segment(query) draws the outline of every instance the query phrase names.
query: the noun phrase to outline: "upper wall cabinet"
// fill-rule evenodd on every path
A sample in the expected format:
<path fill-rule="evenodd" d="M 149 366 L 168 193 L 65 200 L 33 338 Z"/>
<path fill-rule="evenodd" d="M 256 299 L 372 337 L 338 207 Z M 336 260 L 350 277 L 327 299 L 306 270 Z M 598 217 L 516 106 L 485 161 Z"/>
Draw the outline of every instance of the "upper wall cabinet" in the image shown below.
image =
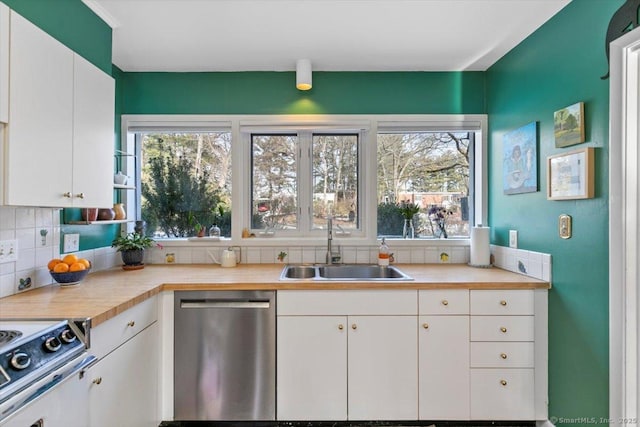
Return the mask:
<path fill-rule="evenodd" d="M 10 32 L 9 28 L 10 14 L 10 9 L 4 4 L 0 2 L 0 122 L 5 123 L 8 121 L 8 104 L 9 66 L 9 38 Z"/>
<path fill-rule="evenodd" d="M 10 46 L 9 119 L 6 136 L 4 190 L 6 205 L 67 207 L 108 207 L 112 205 L 112 163 L 114 120 L 114 83 L 112 78 L 93 66 L 21 16 L 12 11 L 10 21 L 11 30 Z"/>

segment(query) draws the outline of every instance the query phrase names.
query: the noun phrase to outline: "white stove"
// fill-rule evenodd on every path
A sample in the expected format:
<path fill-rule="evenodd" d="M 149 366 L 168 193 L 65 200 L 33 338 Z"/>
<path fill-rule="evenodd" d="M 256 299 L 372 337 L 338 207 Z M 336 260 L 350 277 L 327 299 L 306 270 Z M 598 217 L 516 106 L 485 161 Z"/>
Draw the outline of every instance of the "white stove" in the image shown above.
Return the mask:
<path fill-rule="evenodd" d="M 45 320 L 27 321 L 0 321 L 0 422 L 53 389 L 65 379 L 79 372 L 91 364 L 96 358 L 87 355 L 85 339 L 86 323 L 84 328 L 79 324 L 65 320 Z"/>

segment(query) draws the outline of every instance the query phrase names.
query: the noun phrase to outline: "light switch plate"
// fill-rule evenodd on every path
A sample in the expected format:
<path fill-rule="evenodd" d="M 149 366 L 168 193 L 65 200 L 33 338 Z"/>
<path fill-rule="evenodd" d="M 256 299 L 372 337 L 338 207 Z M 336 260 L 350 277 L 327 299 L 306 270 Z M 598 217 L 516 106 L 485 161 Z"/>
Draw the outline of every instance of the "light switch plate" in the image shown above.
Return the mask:
<path fill-rule="evenodd" d="M 518 246 L 518 235 L 517 230 L 509 230 L 509 247 L 512 248 L 517 248 Z"/>
<path fill-rule="evenodd" d="M 63 251 L 64 253 L 75 252 L 79 250 L 79 241 L 80 235 L 78 234 L 65 234 L 64 236 L 63 247 Z"/>
<path fill-rule="evenodd" d="M 17 261 L 18 255 L 18 251 L 17 240 L 7 240 L 3 241 L 0 241 L 0 263 L 13 262 Z"/>

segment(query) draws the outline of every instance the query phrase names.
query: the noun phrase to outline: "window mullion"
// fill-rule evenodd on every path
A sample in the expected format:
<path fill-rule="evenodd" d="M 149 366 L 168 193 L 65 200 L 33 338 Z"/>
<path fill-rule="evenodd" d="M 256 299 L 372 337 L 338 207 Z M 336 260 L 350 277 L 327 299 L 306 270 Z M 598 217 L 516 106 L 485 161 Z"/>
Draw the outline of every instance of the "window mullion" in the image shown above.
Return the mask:
<path fill-rule="evenodd" d="M 309 234 L 311 228 L 312 196 L 312 177 L 311 146 L 312 138 L 310 132 L 299 132 L 298 137 L 300 147 L 299 152 L 298 188 L 299 226 L 299 232 L 305 235 Z"/>

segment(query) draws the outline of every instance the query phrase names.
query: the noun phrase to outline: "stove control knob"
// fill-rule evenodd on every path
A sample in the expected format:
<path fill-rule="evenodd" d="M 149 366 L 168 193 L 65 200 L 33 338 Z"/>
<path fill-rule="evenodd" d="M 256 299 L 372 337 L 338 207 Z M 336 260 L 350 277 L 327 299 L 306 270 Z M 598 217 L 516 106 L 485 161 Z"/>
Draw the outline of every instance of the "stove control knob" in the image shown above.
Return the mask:
<path fill-rule="evenodd" d="M 25 369 L 30 366 L 31 360 L 31 358 L 25 353 L 20 352 L 14 354 L 10 362 L 12 367 L 17 370 L 21 370 Z"/>
<path fill-rule="evenodd" d="M 62 344 L 60 340 L 56 337 L 50 337 L 48 338 L 47 338 L 44 345 L 46 350 L 50 352 L 55 352 L 59 350 L 61 348 Z"/>
<path fill-rule="evenodd" d="M 77 338 L 77 337 L 70 329 L 66 329 L 61 333 L 60 337 L 63 342 L 68 344 L 74 342 Z"/>

